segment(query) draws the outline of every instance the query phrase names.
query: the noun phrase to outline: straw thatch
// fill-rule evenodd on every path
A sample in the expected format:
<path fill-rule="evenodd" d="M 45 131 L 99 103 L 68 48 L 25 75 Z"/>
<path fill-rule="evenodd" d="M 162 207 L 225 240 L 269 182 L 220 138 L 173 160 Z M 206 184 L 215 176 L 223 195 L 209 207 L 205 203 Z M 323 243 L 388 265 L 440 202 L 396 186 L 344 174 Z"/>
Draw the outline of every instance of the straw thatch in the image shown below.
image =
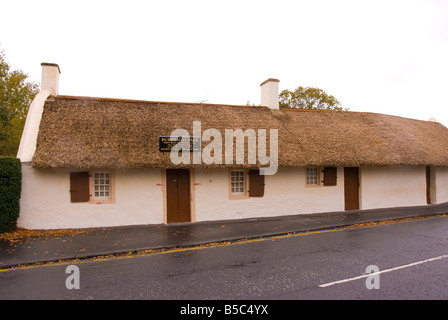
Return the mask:
<path fill-rule="evenodd" d="M 278 166 L 370 166 L 417 165 L 448 166 L 448 129 L 438 123 L 370 113 L 309 110 L 273 110 L 263 107 L 135 101 L 110 99 L 58 96 L 49 98 L 45 104 L 38 137 L 37 146 L 32 165 L 39 168 L 141 168 L 145 167 L 162 168 L 175 167 L 170 160 L 170 155 L 159 151 L 158 136 L 169 136 L 174 129 L 183 128 L 192 133 L 193 121 L 201 120 L 202 131 L 211 128 L 218 129 L 224 137 L 225 129 L 267 129 L 269 139 L 269 129 L 278 129 Z M 186 167 L 213 167 L 228 166 L 224 164 L 191 164 Z M 202 142 L 204 147 L 209 142 Z"/>

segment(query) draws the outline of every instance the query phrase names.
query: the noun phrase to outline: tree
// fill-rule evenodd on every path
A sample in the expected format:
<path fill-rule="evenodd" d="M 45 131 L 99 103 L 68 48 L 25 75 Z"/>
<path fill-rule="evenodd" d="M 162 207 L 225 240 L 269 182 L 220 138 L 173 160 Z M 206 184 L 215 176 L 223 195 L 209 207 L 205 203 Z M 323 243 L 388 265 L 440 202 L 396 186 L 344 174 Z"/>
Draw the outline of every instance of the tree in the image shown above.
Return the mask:
<path fill-rule="evenodd" d="M 12 156 L 16 156 L 21 136 L 30 104 L 38 92 L 39 85 L 34 82 L 27 82 L 28 75 L 19 70 L 11 70 L 11 66 L 6 61 L 3 49 L 0 53 L 0 155 Z"/>
<path fill-rule="evenodd" d="M 313 87 L 304 87 L 300 86 L 293 91 L 285 90 L 282 91 L 279 96 L 279 106 L 285 108 L 313 109 L 320 109 L 333 110 L 344 111 L 349 109 L 343 109 L 339 101 L 333 96 L 328 94 L 321 89 Z"/>

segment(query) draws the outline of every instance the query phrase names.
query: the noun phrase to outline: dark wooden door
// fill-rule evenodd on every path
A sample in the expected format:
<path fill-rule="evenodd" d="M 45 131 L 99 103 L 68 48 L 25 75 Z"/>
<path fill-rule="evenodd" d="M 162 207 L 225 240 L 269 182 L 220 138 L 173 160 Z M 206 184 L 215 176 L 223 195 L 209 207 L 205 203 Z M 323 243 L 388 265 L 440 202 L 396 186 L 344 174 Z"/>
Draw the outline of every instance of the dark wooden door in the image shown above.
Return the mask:
<path fill-rule="evenodd" d="M 167 223 L 190 222 L 190 174 L 188 169 L 167 169 L 166 173 L 167 209 Z"/>
<path fill-rule="evenodd" d="M 359 171 L 358 167 L 344 167 L 344 190 L 345 206 L 345 210 L 354 210 L 359 209 Z"/>

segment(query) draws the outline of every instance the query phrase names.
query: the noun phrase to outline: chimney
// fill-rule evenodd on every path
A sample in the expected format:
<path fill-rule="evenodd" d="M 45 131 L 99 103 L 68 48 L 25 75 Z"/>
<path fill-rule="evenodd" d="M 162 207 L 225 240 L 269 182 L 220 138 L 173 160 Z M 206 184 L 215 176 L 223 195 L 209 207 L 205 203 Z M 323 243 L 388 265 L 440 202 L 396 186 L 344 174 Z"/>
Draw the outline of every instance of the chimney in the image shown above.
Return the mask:
<path fill-rule="evenodd" d="M 51 94 L 52 95 L 58 95 L 59 85 L 59 74 L 61 73 L 58 64 L 50 63 L 41 63 L 42 69 L 41 88 L 42 92 L 44 90 L 48 90 Z"/>
<path fill-rule="evenodd" d="M 261 104 L 262 106 L 266 106 L 272 109 L 279 109 L 279 82 L 281 82 L 277 79 L 269 78 L 262 83 L 260 84 L 261 88 Z"/>

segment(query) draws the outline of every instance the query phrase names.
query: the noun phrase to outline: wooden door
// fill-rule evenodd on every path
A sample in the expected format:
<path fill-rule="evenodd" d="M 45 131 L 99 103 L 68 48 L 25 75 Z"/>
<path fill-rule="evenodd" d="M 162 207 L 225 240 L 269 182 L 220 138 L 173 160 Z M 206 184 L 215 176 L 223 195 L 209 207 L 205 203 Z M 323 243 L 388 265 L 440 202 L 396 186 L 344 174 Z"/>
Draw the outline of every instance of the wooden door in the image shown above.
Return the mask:
<path fill-rule="evenodd" d="M 344 167 L 344 190 L 345 206 L 345 210 L 355 210 L 359 209 L 359 167 Z"/>
<path fill-rule="evenodd" d="M 190 174 L 188 169 L 167 169 L 166 173 L 167 211 L 167 223 L 190 222 Z"/>

